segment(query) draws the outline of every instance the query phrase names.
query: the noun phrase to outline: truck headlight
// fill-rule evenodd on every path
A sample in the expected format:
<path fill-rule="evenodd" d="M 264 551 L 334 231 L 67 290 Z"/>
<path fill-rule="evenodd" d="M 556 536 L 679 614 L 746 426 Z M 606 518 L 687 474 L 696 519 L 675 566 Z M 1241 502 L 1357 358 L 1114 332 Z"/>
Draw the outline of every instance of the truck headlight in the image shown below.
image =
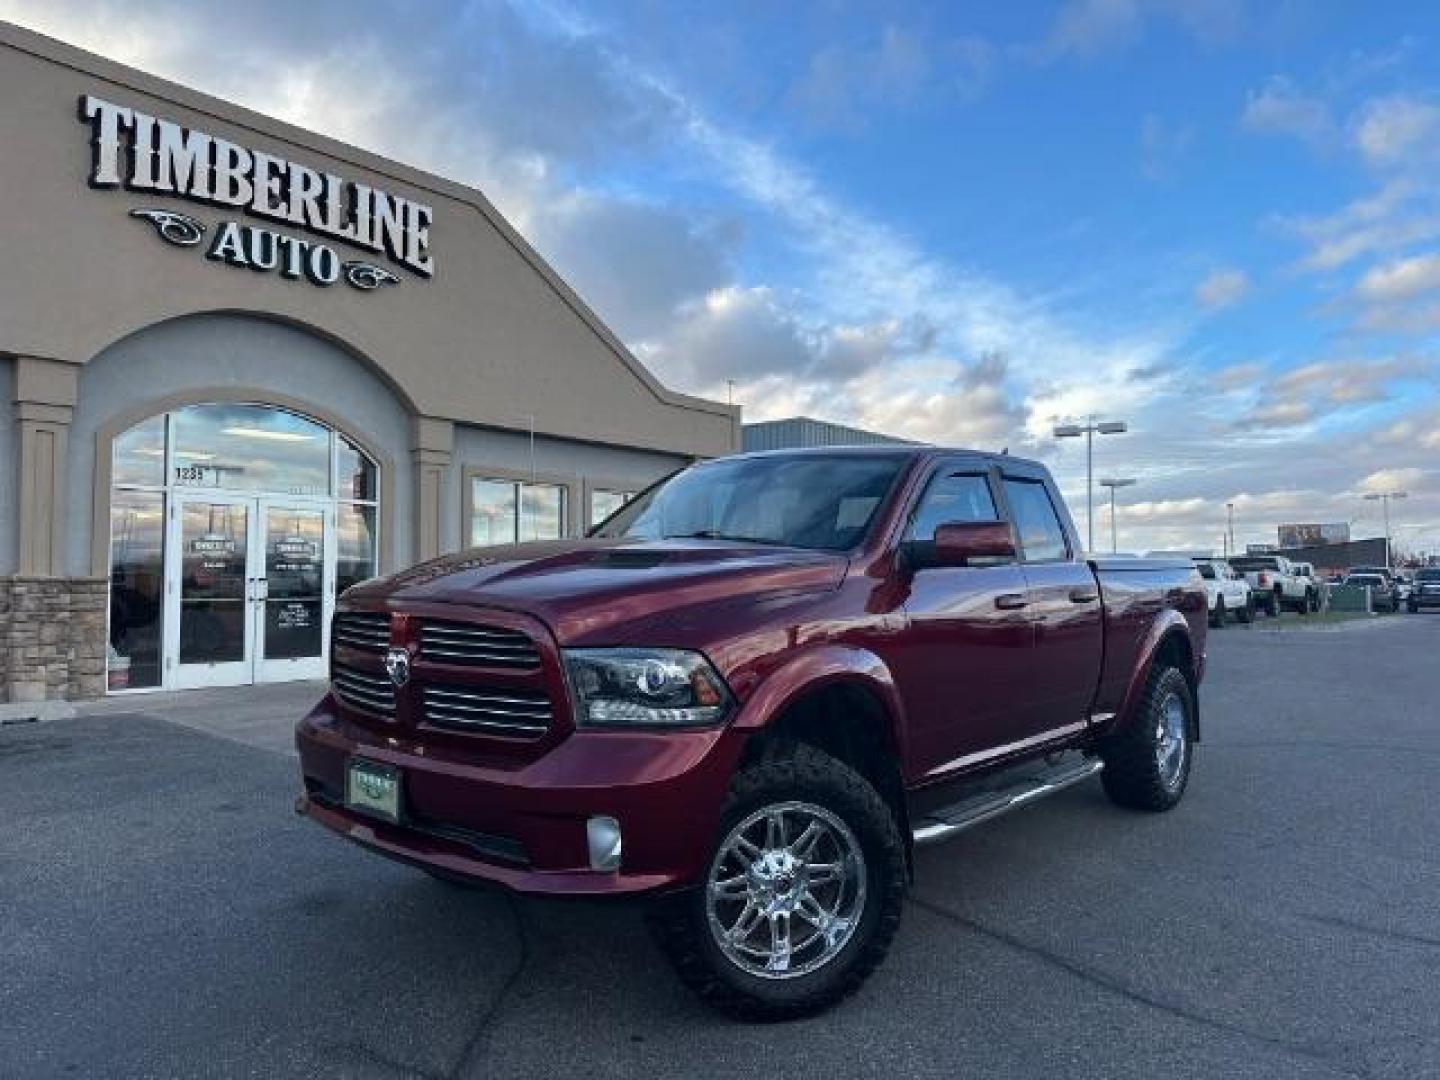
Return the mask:
<path fill-rule="evenodd" d="M 685 650 L 650 648 L 565 649 L 564 655 L 575 699 L 577 727 L 676 727 L 709 725 L 721 721 L 730 709 L 731 697 L 723 681 L 702 654 Z"/>

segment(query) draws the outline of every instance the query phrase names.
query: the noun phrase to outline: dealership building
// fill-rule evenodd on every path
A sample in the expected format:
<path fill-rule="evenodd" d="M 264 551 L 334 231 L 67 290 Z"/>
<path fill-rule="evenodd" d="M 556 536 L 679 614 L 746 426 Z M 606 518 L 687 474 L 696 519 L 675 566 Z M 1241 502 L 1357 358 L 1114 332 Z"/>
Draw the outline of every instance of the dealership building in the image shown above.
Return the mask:
<path fill-rule="evenodd" d="M 648 484 L 686 463 L 739 448 L 739 409 L 663 388 L 479 192 L 0 23 L 0 238 L 0 448 L 0 704 L 323 676 L 328 661 L 326 628 L 336 595 L 352 582 L 467 546 L 575 536 Z"/>

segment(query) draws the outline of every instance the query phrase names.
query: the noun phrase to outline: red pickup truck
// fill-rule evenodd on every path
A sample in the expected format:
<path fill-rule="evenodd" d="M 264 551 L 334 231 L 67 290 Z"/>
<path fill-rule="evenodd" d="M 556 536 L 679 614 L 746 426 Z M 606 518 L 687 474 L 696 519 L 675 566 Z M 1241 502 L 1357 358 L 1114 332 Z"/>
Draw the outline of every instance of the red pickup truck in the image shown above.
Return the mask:
<path fill-rule="evenodd" d="M 1086 559 L 1054 483 L 1042 465 L 1009 456 L 929 448 L 866 447 L 743 455 L 695 465 L 654 486 L 581 540 L 471 550 L 352 588 L 340 600 L 332 628 L 331 691 L 296 729 L 304 786 L 296 809 L 357 843 L 453 882 L 491 882 L 525 893 L 651 897 L 651 923 L 683 980 L 709 1002 L 739 1017 L 773 1019 L 809 1014 L 852 993 L 883 958 L 899 921 L 915 845 L 940 839 L 1098 773 L 1112 801 L 1138 810 L 1167 811 L 1183 797 L 1199 732 L 1197 691 L 1204 669 L 1207 594 L 1189 561 Z"/>

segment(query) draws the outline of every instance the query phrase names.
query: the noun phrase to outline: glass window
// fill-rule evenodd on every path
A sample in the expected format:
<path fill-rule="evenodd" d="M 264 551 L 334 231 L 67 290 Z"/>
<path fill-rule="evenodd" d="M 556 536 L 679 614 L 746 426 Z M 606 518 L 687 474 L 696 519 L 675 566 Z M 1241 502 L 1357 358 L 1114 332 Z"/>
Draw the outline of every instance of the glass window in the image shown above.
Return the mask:
<path fill-rule="evenodd" d="M 337 557 L 335 589 L 337 595 L 360 582 L 376 576 L 376 533 L 377 507 L 340 503 L 337 508 Z"/>
<path fill-rule="evenodd" d="M 816 549 L 841 550 L 854 546 L 863 537 L 878 507 L 892 487 L 905 459 L 901 455 L 873 454 L 847 456 L 830 454 L 823 456 L 738 457 L 699 464 L 679 473 L 630 502 L 595 534 L 604 537 L 732 539 Z"/>
<path fill-rule="evenodd" d="M 115 439 L 113 446 L 112 482 L 117 485 L 162 486 L 165 482 L 165 416 L 161 414 L 133 427 Z"/>
<path fill-rule="evenodd" d="M 471 516 L 470 541 L 472 545 L 483 546 L 514 543 L 518 540 L 516 484 L 512 481 L 473 478 L 471 482 L 472 512 Z"/>
<path fill-rule="evenodd" d="M 367 456 L 342 436 L 336 435 L 337 452 L 336 493 L 337 498 L 370 501 L 376 500 L 376 468 Z"/>
<path fill-rule="evenodd" d="M 590 496 L 590 509 L 589 524 L 593 526 L 599 524 L 620 509 L 634 497 L 632 492 L 596 489 L 592 489 Z"/>
<path fill-rule="evenodd" d="M 938 525 L 955 522 L 982 522 L 998 520 L 998 514 L 985 476 L 973 474 L 953 473 L 936 477 L 928 487 L 915 513 L 910 532 L 910 539 L 921 541 L 933 541 L 935 529 Z"/>
<path fill-rule="evenodd" d="M 539 483 L 532 484 L 523 482 L 518 485 L 521 495 L 521 509 L 519 527 L 519 537 L 521 541 L 557 539 L 563 535 L 564 499 L 564 488 L 558 485 Z"/>
<path fill-rule="evenodd" d="M 1025 560 L 1033 562 L 1065 559 L 1070 552 L 1063 527 L 1043 483 L 1036 481 L 1021 480 L 1006 478 L 1004 484 Z"/>
<path fill-rule="evenodd" d="M 566 487 L 557 484 L 473 477 L 471 481 L 471 544 L 475 546 L 501 545 L 534 540 L 558 539 L 564 535 L 565 503 Z"/>
<path fill-rule="evenodd" d="M 328 495 L 330 490 L 330 430 L 294 413 L 259 405 L 221 405 L 194 406 L 172 413 L 173 462 L 171 479 L 177 486 L 204 487 L 236 491 L 259 491 L 295 495 Z"/>
<path fill-rule="evenodd" d="M 111 502 L 111 562 L 108 657 L 107 664 L 109 688 L 114 690 L 161 685 L 162 625 L 164 602 L 164 495 L 160 492 L 114 491 Z"/>

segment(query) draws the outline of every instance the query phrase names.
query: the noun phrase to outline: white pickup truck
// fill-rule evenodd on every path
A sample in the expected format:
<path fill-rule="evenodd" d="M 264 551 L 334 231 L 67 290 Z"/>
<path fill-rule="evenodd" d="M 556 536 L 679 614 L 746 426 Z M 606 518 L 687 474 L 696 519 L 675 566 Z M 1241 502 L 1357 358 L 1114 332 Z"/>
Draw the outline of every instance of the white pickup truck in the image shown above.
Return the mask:
<path fill-rule="evenodd" d="M 1248 581 L 1254 593 L 1257 607 L 1274 617 L 1287 608 L 1305 615 L 1319 610 L 1321 600 L 1317 583 L 1313 578 L 1298 573 L 1289 559 L 1278 555 L 1243 555 L 1229 558 L 1230 565 Z"/>
<path fill-rule="evenodd" d="M 1256 608 L 1255 594 L 1246 578 L 1227 563 L 1223 558 L 1195 557 L 1193 561 L 1203 580 L 1207 595 L 1210 626 L 1218 628 L 1224 626 L 1227 616 L 1232 617 L 1242 623 L 1250 623 L 1253 619 Z"/>

